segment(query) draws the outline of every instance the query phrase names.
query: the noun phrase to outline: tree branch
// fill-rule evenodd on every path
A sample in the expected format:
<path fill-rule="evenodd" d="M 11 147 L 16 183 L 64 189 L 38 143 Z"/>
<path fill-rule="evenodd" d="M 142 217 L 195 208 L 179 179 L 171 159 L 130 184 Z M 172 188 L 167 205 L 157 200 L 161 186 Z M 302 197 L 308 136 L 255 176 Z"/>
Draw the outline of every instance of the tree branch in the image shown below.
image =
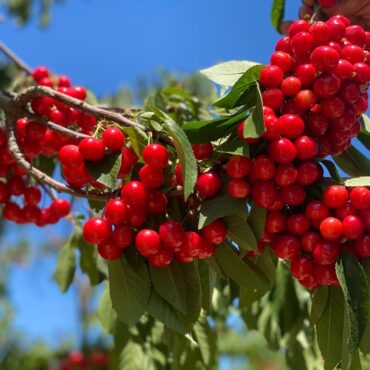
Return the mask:
<path fill-rule="evenodd" d="M 32 75 L 32 69 L 22 60 L 9 49 L 6 45 L 1 42 L 0 43 L 0 50 L 10 59 L 22 70 L 29 75 Z"/>

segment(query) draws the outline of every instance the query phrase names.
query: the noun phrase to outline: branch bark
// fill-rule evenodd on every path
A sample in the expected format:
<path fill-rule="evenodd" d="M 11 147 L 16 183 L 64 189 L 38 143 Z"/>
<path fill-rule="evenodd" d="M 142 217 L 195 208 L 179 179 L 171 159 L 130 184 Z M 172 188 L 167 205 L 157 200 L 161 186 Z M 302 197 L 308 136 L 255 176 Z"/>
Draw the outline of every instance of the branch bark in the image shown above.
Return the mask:
<path fill-rule="evenodd" d="M 12 60 L 18 67 L 29 75 L 33 74 L 32 73 L 32 69 L 22 60 L 9 49 L 4 43 L 0 42 L 0 49 L 4 54 L 8 56 L 8 58 Z"/>

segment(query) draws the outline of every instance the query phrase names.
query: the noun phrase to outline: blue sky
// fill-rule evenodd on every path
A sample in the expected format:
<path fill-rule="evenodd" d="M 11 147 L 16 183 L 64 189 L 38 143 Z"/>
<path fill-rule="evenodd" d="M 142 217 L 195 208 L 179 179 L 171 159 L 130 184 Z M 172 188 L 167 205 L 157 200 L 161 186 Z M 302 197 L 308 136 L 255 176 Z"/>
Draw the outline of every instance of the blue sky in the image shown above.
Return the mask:
<path fill-rule="evenodd" d="M 74 83 L 87 86 L 98 95 L 109 93 L 124 85 L 134 85 L 139 76 L 151 76 L 157 67 L 164 67 L 171 71 L 186 73 L 193 72 L 221 61 L 234 60 L 251 60 L 267 63 L 278 37 L 269 20 L 269 13 L 272 0 L 154 0 L 89 0 L 67 0 L 65 4 L 53 7 L 53 18 L 50 28 L 39 30 L 36 19 L 24 28 L 17 28 L 10 18 L 0 25 L 0 38 L 7 44 L 31 66 L 46 65 L 57 73 L 70 75 Z M 10 291 L 16 310 L 16 326 L 25 331 L 31 340 L 40 339 L 56 344 L 59 338 L 76 337 L 79 329 L 73 289 L 64 296 L 59 293 L 57 287 L 50 279 L 55 262 L 43 257 L 23 266 L 16 266 L 12 269 Z M 47 228 L 41 232 L 29 227 L 7 227 L 6 240 L 14 239 L 16 234 L 33 241 L 43 238 L 43 232 L 63 238 L 68 234 L 68 226 L 64 224 L 55 229 Z M 300 0 L 288 1 L 287 16 L 295 16 Z"/>

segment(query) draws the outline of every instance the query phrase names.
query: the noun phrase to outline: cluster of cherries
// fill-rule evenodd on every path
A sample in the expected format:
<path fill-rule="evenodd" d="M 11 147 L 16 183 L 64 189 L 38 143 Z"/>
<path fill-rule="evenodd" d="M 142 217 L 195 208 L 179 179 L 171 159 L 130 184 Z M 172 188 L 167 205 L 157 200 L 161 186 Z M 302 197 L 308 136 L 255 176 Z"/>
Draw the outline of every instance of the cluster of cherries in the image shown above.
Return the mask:
<path fill-rule="evenodd" d="M 85 354 L 80 351 L 76 350 L 71 352 L 67 355 L 58 360 L 56 365 L 51 365 L 47 370 L 97 370 L 108 369 L 109 365 L 109 359 L 108 354 L 100 350 L 95 350 L 89 353 L 90 354 Z"/>
<path fill-rule="evenodd" d="M 197 258 L 201 259 L 209 257 L 214 253 L 216 246 L 224 241 L 227 232 L 225 224 L 220 220 L 216 220 L 204 228 L 200 232 L 188 231 L 179 222 L 165 219 L 169 195 L 159 189 L 165 184 L 164 170 L 169 164 L 169 154 L 166 148 L 159 144 L 150 144 L 142 151 L 142 158 L 145 163 L 138 172 L 138 180 L 132 180 L 125 183 L 121 190 L 121 197 L 111 200 L 106 204 L 103 217 L 90 218 L 85 224 L 83 229 L 85 240 L 91 244 L 97 244 L 99 254 L 106 259 L 116 259 L 120 257 L 125 249 L 134 243 L 137 250 L 152 265 L 158 268 L 164 267 L 170 264 L 174 258 L 181 263 L 188 263 Z M 163 220 L 156 223 L 157 227 L 147 228 L 142 226 L 148 222 L 150 216 L 154 216 L 158 220 Z M 176 181 L 178 185 L 182 185 L 181 167 L 176 165 Z"/>

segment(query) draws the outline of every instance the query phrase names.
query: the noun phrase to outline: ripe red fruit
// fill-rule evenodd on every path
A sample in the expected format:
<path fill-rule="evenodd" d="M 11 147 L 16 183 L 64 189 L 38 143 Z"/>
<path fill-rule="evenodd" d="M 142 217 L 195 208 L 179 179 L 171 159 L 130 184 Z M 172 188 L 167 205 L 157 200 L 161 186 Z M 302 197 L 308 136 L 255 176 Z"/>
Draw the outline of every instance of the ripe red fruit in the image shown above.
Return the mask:
<path fill-rule="evenodd" d="M 65 145 L 61 147 L 58 153 L 58 158 L 61 163 L 66 166 L 73 168 L 79 167 L 83 163 L 84 159 L 81 154 L 78 146 L 74 145 L 70 144 L 72 145 Z"/>
<path fill-rule="evenodd" d="M 102 243 L 106 241 L 110 238 L 112 230 L 111 231 L 111 226 L 108 221 L 98 217 L 96 217 L 88 220 L 85 224 L 83 228 L 83 234 L 86 241 L 91 244 L 98 244 Z"/>
<path fill-rule="evenodd" d="M 288 34 L 291 39 L 295 34 L 296 34 L 300 32 L 308 32 L 310 28 L 310 23 L 305 20 L 301 20 L 301 19 L 293 22 L 289 29 Z"/>
<path fill-rule="evenodd" d="M 301 205 L 304 201 L 306 197 L 306 193 L 302 186 L 298 185 L 293 185 L 281 188 L 280 193 L 281 198 L 285 204 L 289 205 L 290 206 L 296 206 Z"/>
<path fill-rule="evenodd" d="M 286 138 L 291 139 L 296 137 L 302 134 L 305 126 L 303 121 L 298 115 L 290 114 L 284 114 L 278 119 L 278 123 L 280 130 L 282 136 Z"/>
<path fill-rule="evenodd" d="M 126 202 L 118 198 L 114 199 L 113 199 L 109 200 L 105 207 L 104 212 L 104 214 L 106 218 L 111 224 L 116 225 L 120 225 L 126 220 L 127 212 Z"/>
<path fill-rule="evenodd" d="M 297 138 L 294 143 L 297 153 L 297 158 L 301 160 L 306 160 L 314 158 L 317 155 L 318 151 L 318 147 L 317 142 L 310 137 L 305 135 L 304 135 Z"/>
<path fill-rule="evenodd" d="M 103 159 L 105 152 L 105 147 L 103 141 L 97 138 L 89 137 L 90 138 L 85 138 L 80 141 L 79 146 L 79 151 L 83 158 L 92 161 L 98 161 L 102 159 Z"/>
<path fill-rule="evenodd" d="M 24 192 L 24 199 L 26 204 L 31 205 L 36 205 L 40 202 L 42 194 L 39 188 L 35 186 L 30 186 L 32 187 L 27 187 Z M 2 197 L 2 193 L 1 184 L 3 183 L 0 183 L 0 203 L 2 203 L 1 201 Z"/>
<path fill-rule="evenodd" d="M 32 72 L 32 76 L 37 83 L 40 80 L 49 76 L 49 71 L 47 67 L 43 66 L 38 66 L 40 67 L 36 67 Z"/>
<path fill-rule="evenodd" d="M 142 256 L 147 257 L 148 257 L 157 253 L 160 249 L 161 243 L 161 239 L 158 233 L 155 231 L 151 229 L 141 229 L 136 236 L 135 241 L 135 245 L 138 251 Z"/>
<path fill-rule="evenodd" d="M 300 236 L 307 232 L 311 225 L 310 221 L 304 214 L 298 213 L 296 214 L 290 215 L 287 220 L 287 227 L 289 232 L 294 235 Z"/>
<path fill-rule="evenodd" d="M 9 203 L 6 203 L 4 208 L 3 209 L 3 217 L 9 221 L 18 222 L 18 220 L 20 220 L 22 212 L 18 204 L 11 202 L 7 202 Z"/>
<path fill-rule="evenodd" d="M 121 198 L 127 202 L 127 204 L 132 205 L 130 206 L 138 207 L 145 206 L 148 198 L 148 193 L 146 189 L 142 183 L 138 181 L 128 181 L 123 187 L 121 191 Z"/>
<path fill-rule="evenodd" d="M 12 177 L 8 179 L 8 190 L 10 195 L 15 195 L 17 196 L 22 195 L 26 188 L 26 186 L 25 182 L 22 177 L 18 176 L 12 176 Z"/>
<path fill-rule="evenodd" d="M 284 94 L 288 96 L 293 96 L 299 92 L 301 88 L 302 84 L 299 78 L 292 76 L 290 76 L 286 78 L 282 81 L 281 88 Z"/>
<path fill-rule="evenodd" d="M 25 128 L 25 132 L 26 140 L 30 141 L 31 142 L 36 142 L 40 141 L 43 137 L 45 133 L 46 129 L 42 124 L 36 121 L 29 121 Z"/>
<path fill-rule="evenodd" d="M 303 57 L 309 53 L 313 47 L 314 41 L 313 36 L 308 32 L 302 31 L 297 33 L 291 38 L 290 45 L 291 49 L 294 53 L 295 55 L 299 57 Z"/>
<path fill-rule="evenodd" d="M 314 276 L 311 275 L 301 280 L 299 280 L 299 282 L 304 288 L 309 289 L 315 289 L 318 285 L 314 277 Z"/>
<path fill-rule="evenodd" d="M 363 210 L 369 208 L 370 208 L 370 190 L 363 186 L 357 186 L 350 191 L 350 196 L 351 204 L 355 209 L 359 210 Z"/>
<path fill-rule="evenodd" d="M 179 251 L 175 253 L 175 257 L 178 262 L 182 264 L 184 264 L 189 263 L 193 261 L 193 257 L 187 255 L 180 251 Z"/>
<path fill-rule="evenodd" d="M 280 88 L 271 88 L 266 90 L 262 93 L 263 103 L 264 105 L 276 111 L 281 108 L 282 105 L 284 101 L 284 95 Z"/>
<path fill-rule="evenodd" d="M 146 221 L 148 216 L 147 213 L 147 209 L 142 206 L 133 206 L 127 205 L 127 212 L 126 221 L 128 225 L 134 228 L 137 228 L 142 226 Z"/>
<path fill-rule="evenodd" d="M 323 194 L 323 200 L 328 207 L 332 208 L 336 208 L 343 207 L 346 203 L 348 199 L 348 193 L 347 189 L 343 186 L 338 185 L 335 185 L 328 187 Z"/>
<path fill-rule="evenodd" d="M 295 158 L 297 153 L 296 149 L 294 145 L 290 140 L 285 138 L 281 138 L 274 141 L 269 145 L 268 151 L 270 156 L 274 161 L 279 163 L 282 164 L 286 164 L 292 162 Z"/>
<path fill-rule="evenodd" d="M 314 79 L 316 74 L 316 70 L 314 66 L 311 64 L 301 64 L 296 68 L 294 72 L 294 76 L 298 78 L 300 81 L 302 85 L 302 87 L 306 88 L 310 86 L 312 83 Z"/>
<path fill-rule="evenodd" d="M 317 97 L 324 98 L 326 98 L 335 95 L 339 90 L 341 85 L 341 81 L 336 75 L 327 73 L 323 74 L 316 78 L 313 84 L 313 90 Z"/>
<path fill-rule="evenodd" d="M 312 36 L 314 40 L 314 44 L 316 45 L 320 45 L 324 44 L 328 42 L 330 38 L 330 28 L 326 23 L 321 21 L 318 21 L 313 23 L 310 27 L 309 31 Z"/>
<path fill-rule="evenodd" d="M 351 43 L 359 46 L 362 47 L 366 44 L 366 35 L 364 30 L 361 26 L 357 25 L 350 25 L 346 27 L 345 32 L 345 36 L 347 40 Z"/>
<path fill-rule="evenodd" d="M 120 247 L 118 248 L 124 249 L 128 247 L 132 244 L 133 238 L 133 233 L 130 227 L 126 225 L 119 225 L 121 226 L 116 226 L 112 234 L 111 238 L 116 245 Z"/>
<path fill-rule="evenodd" d="M 278 120 L 275 115 L 264 115 L 264 121 L 266 130 L 263 135 L 262 137 L 267 140 L 274 140 L 280 137 L 281 134 L 279 125 Z"/>
<path fill-rule="evenodd" d="M 167 248 L 162 247 L 156 254 L 149 256 L 148 261 L 151 265 L 157 268 L 163 268 L 167 266 L 172 262 L 173 258 L 173 251 Z"/>
<path fill-rule="evenodd" d="M 296 181 L 298 176 L 298 172 L 296 168 L 291 164 L 282 164 L 284 165 L 279 165 L 276 169 L 274 179 L 275 183 L 280 186 L 288 186 L 294 184 Z"/>
<path fill-rule="evenodd" d="M 359 255 L 364 258 L 369 258 L 370 256 L 370 234 L 366 234 L 356 241 L 355 246 L 355 250 L 358 254 Z"/>
<path fill-rule="evenodd" d="M 266 88 L 271 88 L 280 87 L 281 84 L 283 80 L 284 75 L 284 71 L 278 66 L 274 65 L 267 65 L 261 72 L 259 78 L 259 80 L 262 86 Z"/>
<path fill-rule="evenodd" d="M 320 226 L 320 232 L 322 236 L 325 240 L 332 241 L 336 241 L 340 239 L 343 233 L 343 227 L 342 222 L 338 219 L 334 217 L 328 217 L 321 221 Z"/>
<path fill-rule="evenodd" d="M 307 90 L 302 90 L 300 91 L 295 95 L 293 100 L 296 107 L 299 109 L 304 111 L 313 108 L 316 103 L 317 99 L 317 98 L 315 94 L 312 90 L 306 89 Z"/>
<path fill-rule="evenodd" d="M 322 169 L 318 163 L 311 161 L 302 161 L 297 165 L 298 176 L 297 180 L 299 184 L 303 186 L 307 186 L 312 184 L 318 181 L 322 175 Z"/>
<path fill-rule="evenodd" d="M 198 259 L 203 259 L 208 258 L 212 256 L 216 250 L 216 245 L 209 243 L 207 239 L 203 237 L 202 238 L 202 242 L 198 256 Z"/>
<path fill-rule="evenodd" d="M 268 208 L 272 206 L 278 198 L 278 194 L 275 186 L 272 181 L 258 181 L 253 184 L 251 193 L 252 199 L 257 205 L 264 208 Z"/>
<path fill-rule="evenodd" d="M 333 97 L 326 98 L 322 100 L 321 104 L 321 108 L 322 112 L 326 117 L 331 118 L 338 118 L 344 114 L 345 110 L 345 106 L 344 102 L 340 98 L 336 96 L 331 96 Z"/>
<path fill-rule="evenodd" d="M 341 252 L 341 248 L 339 244 L 335 242 L 325 241 L 324 241 L 317 244 L 312 253 L 315 262 L 319 264 L 325 265 L 329 265 L 335 263 Z"/>
<path fill-rule="evenodd" d="M 286 223 L 286 218 L 284 214 L 278 211 L 274 211 L 274 212 L 269 213 L 266 219 L 265 230 L 269 233 L 279 233 L 283 231 L 284 231 Z"/>
<path fill-rule="evenodd" d="M 339 285 L 339 283 L 338 279 L 336 275 L 335 264 L 324 265 L 316 264 L 314 266 L 314 270 L 313 275 L 315 280 L 318 285 L 330 286 L 335 285 Z"/>
<path fill-rule="evenodd" d="M 165 168 L 168 164 L 169 156 L 168 152 L 166 148 L 159 144 L 151 144 L 144 148 L 144 149 L 142 153 L 142 156 L 145 163 L 154 167 L 161 168 Z"/>
<path fill-rule="evenodd" d="M 40 216 L 41 212 L 39 207 L 32 205 L 27 205 L 23 208 L 22 213 L 22 217 L 24 222 L 32 223 L 36 223 L 38 220 Z"/>
<path fill-rule="evenodd" d="M 184 240 L 184 235 L 185 233 L 183 227 L 179 223 L 172 221 L 168 221 L 161 224 L 159 228 L 159 234 L 163 244 L 172 250 L 179 251 L 182 244 Z"/>
<path fill-rule="evenodd" d="M 249 158 L 242 156 L 234 155 L 228 160 L 226 168 L 227 174 L 232 178 L 236 179 L 240 179 L 246 177 L 250 173 L 251 167 L 251 161 Z"/>
<path fill-rule="evenodd" d="M 143 185 L 148 188 L 151 189 L 156 189 L 162 186 L 164 181 L 164 177 L 163 172 L 158 167 L 154 167 L 149 165 L 145 165 L 140 169 L 139 174 L 139 178 Z"/>
<path fill-rule="evenodd" d="M 312 221 L 321 222 L 322 220 L 330 215 L 330 212 L 328 208 L 324 202 L 320 201 L 310 201 L 306 206 L 305 215 Z"/>
<path fill-rule="evenodd" d="M 340 56 L 336 49 L 329 46 L 319 46 L 313 50 L 310 57 L 312 65 L 314 66 L 316 70 L 321 72 L 324 71 L 329 71 L 334 68 L 335 68 L 338 63 Z"/>
<path fill-rule="evenodd" d="M 272 242 L 271 246 L 275 253 L 278 257 L 284 260 L 292 259 L 298 256 L 301 252 L 301 246 L 299 240 L 295 237 L 291 235 L 279 235 Z"/>
<path fill-rule="evenodd" d="M 202 235 L 206 238 L 209 243 L 217 245 L 222 244 L 225 239 L 227 234 L 227 230 L 226 226 L 223 221 L 222 221 L 218 219 L 206 226 L 202 229 L 201 230 Z"/>
<path fill-rule="evenodd" d="M 270 64 L 276 66 L 280 67 L 283 71 L 285 73 L 289 72 L 291 70 L 293 63 L 292 56 L 291 58 L 290 54 L 282 51 L 275 51 L 271 56 L 270 60 Z"/>
<path fill-rule="evenodd" d="M 114 241 L 110 240 L 107 241 L 99 244 L 97 249 L 99 254 L 103 259 L 110 260 L 115 260 L 121 257 L 122 253 L 122 248 L 119 247 Z"/>
<path fill-rule="evenodd" d="M 254 159 L 252 167 L 252 173 L 254 177 L 255 178 L 259 180 L 270 180 L 274 177 L 275 171 L 275 166 L 274 161 L 272 161 L 270 157 L 266 155 L 259 155 Z"/>
<path fill-rule="evenodd" d="M 344 218 L 348 216 L 357 215 L 357 211 L 356 210 L 351 203 L 352 202 L 347 202 L 344 206 L 336 209 L 335 212 L 336 217 L 342 221 L 343 221 Z"/>
<path fill-rule="evenodd" d="M 333 74 L 343 81 L 344 81 L 352 79 L 354 72 L 354 68 L 352 64 L 352 63 L 347 60 L 344 59 L 340 59 L 337 65 L 332 71 Z"/>
<path fill-rule="evenodd" d="M 301 239 L 301 243 L 302 247 L 306 252 L 311 253 L 313 253 L 312 252 L 316 246 L 316 245 L 322 241 L 320 234 L 314 231 L 308 231 L 302 235 Z"/>
<path fill-rule="evenodd" d="M 53 212 L 60 218 L 67 216 L 70 212 L 70 210 L 71 206 L 69 201 L 65 199 L 60 198 L 53 201 L 50 207 L 51 207 L 52 212 Z"/>
<path fill-rule="evenodd" d="M 184 237 L 183 243 L 180 248 L 180 251 L 185 254 L 194 258 L 196 258 L 199 254 L 202 242 L 202 239 L 200 235 L 192 231 L 187 231 L 189 232 L 185 232 Z"/>
<path fill-rule="evenodd" d="M 231 197 L 240 199 L 248 196 L 250 192 L 250 186 L 248 182 L 246 180 L 242 179 L 231 179 L 228 184 L 227 190 Z"/>
<path fill-rule="evenodd" d="M 361 217 L 354 215 L 347 215 L 342 221 L 343 233 L 344 237 L 345 237 L 350 240 L 354 240 L 360 238 L 363 234 L 365 231 L 365 226 L 361 218 Z"/>
<path fill-rule="evenodd" d="M 163 192 L 156 190 L 149 192 L 148 207 L 148 211 L 155 214 L 159 214 L 165 212 L 167 205 L 168 201 L 166 196 Z"/>
<path fill-rule="evenodd" d="M 214 172 L 206 172 L 208 173 L 201 174 L 198 178 L 196 183 L 196 187 L 200 195 L 205 198 L 211 197 L 217 194 L 220 190 L 222 185 L 221 180 L 218 174 Z"/>
<path fill-rule="evenodd" d="M 108 128 L 103 132 L 102 137 L 103 142 L 106 147 L 111 150 L 115 152 L 119 152 L 122 148 L 125 142 L 125 136 L 119 128 L 113 126 Z"/>
<path fill-rule="evenodd" d="M 209 143 L 197 144 L 192 145 L 192 149 L 195 157 L 197 160 L 204 160 L 210 158 L 213 152 L 213 148 L 212 143 L 208 142 Z"/>
<path fill-rule="evenodd" d="M 311 259 L 308 257 L 302 255 L 294 258 L 291 263 L 290 269 L 292 274 L 296 279 L 301 280 L 307 278 L 313 274 L 314 265 Z"/>

